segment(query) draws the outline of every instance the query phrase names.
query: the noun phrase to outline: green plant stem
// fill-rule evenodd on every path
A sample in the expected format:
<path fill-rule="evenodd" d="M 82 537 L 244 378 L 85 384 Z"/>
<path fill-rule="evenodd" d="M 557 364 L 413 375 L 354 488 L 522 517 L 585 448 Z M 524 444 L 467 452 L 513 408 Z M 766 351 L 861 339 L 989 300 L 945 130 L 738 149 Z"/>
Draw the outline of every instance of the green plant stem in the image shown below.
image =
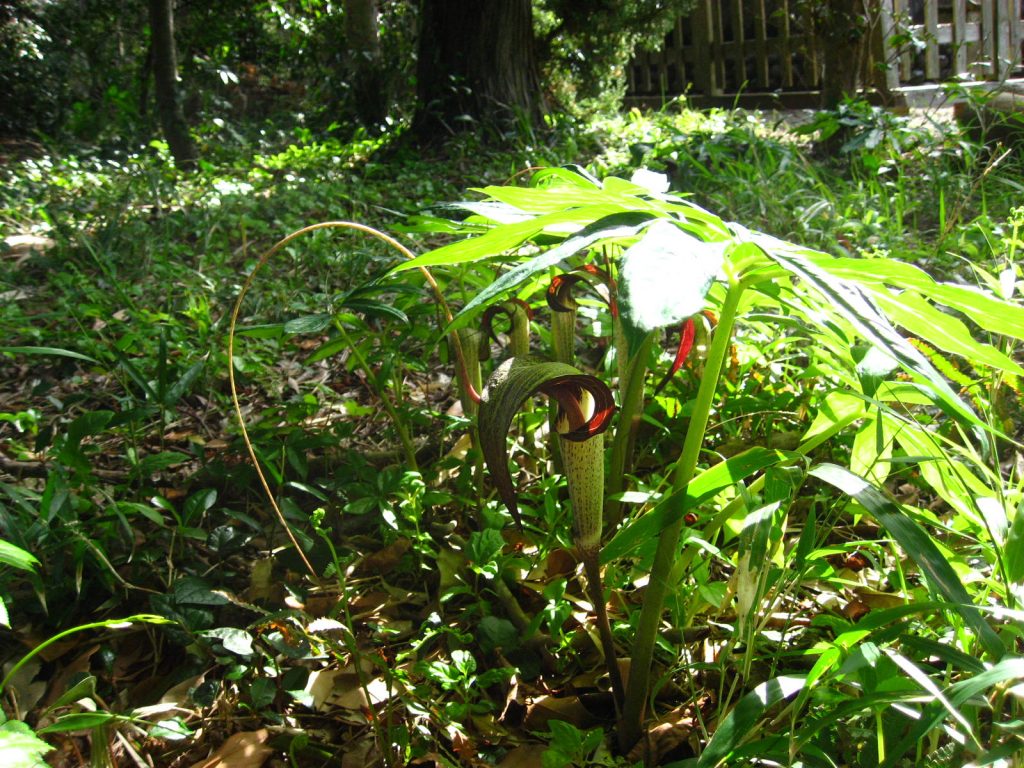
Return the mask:
<path fill-rule="evenodd" d="M 349 336 L 341 322 L 336 322 L 335 325 L 360 367 L 363 371 L 375 394 L 380 400 L 385 410 L 391 419 L 403 448 L 408 470 L 413 471 L 418 471 L 415 446 L 409 433 L 394 404 L 385 392 L 384 388 L 362 354 Z"/>
<path fill-rule="evenodd" d="M 619 731 L 619 747 L 622 752 L 628 751 L 641 737 L 642 723 L 648 692 L 652 660 L 665 597 L 669 584 L 669 576 L 676 556 L 684 518 L 681 514 L 661 532 L 644 599 L 632 650 L 630 673 Z M 672 492 L 684 492 L 695 472 L 716 390 L 731 341 L 732 331 L 744 285 L 730 274 L 728 288 L 708 356 L 681 454 L 675 466 Z"/>
<path fill-rule="evenodd" d="M 0 683 L 0 696 L 5 691 L 9 683 L 19 670 L 33 658 L 50 646 L 75 633 L 94 629 L 117 628 L 136 623 L 167 624 L 176 623 L 164 617 L 152 614 L 138 614 L 122 619 L 115 619 L 81 625 L 68 629 L 49 638 L 35 647 L 18 660 Z"/>
<path fill-rule="evenodd" d="M 643 406 L 644 384 L 649 353 L 656 334 L 650 333 L 644 339 L 627 368 L 626 380 L 620 382 L 622 393 L 618 427 L 613 438 L 608 475 L 607 493 L 604 511 L 606 529 L 614 528 L 621 519 L 622 502 L 614 497 L 623 491 L 625 483 L 625 474 L 631 471 L 629 460 L 639 422 L 640 412 Z"/>

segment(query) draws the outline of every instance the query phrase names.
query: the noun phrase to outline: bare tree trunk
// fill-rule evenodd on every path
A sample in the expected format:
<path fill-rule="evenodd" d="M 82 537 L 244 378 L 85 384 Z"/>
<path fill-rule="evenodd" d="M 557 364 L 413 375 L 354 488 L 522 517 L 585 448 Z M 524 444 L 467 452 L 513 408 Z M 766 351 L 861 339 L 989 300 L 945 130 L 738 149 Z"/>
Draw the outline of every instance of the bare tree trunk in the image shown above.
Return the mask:
<path fill-rule="evenodd" d="M 847 97 L 854 97 L 858 94 L 860 66 L 868 28 L 867 9 L 863 0 L 827 0 L 818 5 L 817 30 L 822 47 L 824 68 L 821 90 L 822 108 L 834 109 Z"/>
<path fill-rule="evenodd" d="M 448 133 L 490 127 L 505 130 L 516 125 L 534 125 L 545 110 L 535 58 L 531 0 L 422 0 L 420 41 L 417 74 L 417 109 L 412 128 L 414 134 L 422 138 L 429 138 Z"/>
<path fill-rule="evenodd" d="M 195 168 L 197 153 L 186 123 L 178 88 L 176 53 L 174 39 L 173 0 L 149 0 L 149 8 L 152 42 L 152 50 L 157 108 L 164 136 L 177 165 L 184 169 Z"/>
<path fill-rule="evenodd" d="M 376 0 L 345 0 L 344 7 L 345 30 L 354 106 L 360 122 L 367 127 L 378 127 L 387 115 L 389 98 L 387 78 L 382 65 L 378 23 L 378 6 Z"/>

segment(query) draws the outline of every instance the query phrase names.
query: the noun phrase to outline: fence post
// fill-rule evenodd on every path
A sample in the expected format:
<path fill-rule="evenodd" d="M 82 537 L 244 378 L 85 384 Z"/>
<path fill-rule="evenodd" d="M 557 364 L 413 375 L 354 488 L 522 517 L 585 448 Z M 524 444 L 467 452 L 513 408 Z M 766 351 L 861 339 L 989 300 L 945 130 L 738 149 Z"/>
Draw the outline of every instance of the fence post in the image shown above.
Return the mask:
<path fill-rule="evenodd" d="M 874 5 L 871 23 L 872 36 L 870 43 L 870 53 L 868 60 L 875 71 L 873 79 L 880 91 L 888 97 L 899 85 L 900 80 L 891 40 L 895 32 L 895 25 L 893 0 L 878 0 Z"/>
<path fill-rule="evenodd" d="M 712 14 L 712 0 L 701 0 L 696 10 L 692 13 L 691 18 L 693 26 L 693 43 L 695 55 L 696 83 L 704 96 L 713 96 L 718 90 L 716 74 L 717 65 L 713 58 L 711 43 L 713 23 Z"/>
<path fill-rule="evenodd" d="M 968 70 L 967 27 L 966 4 L 967 0 L 953 0 L 952 39 L 954 65 L 952 75 L 956 77 L 966 74 Z"/>

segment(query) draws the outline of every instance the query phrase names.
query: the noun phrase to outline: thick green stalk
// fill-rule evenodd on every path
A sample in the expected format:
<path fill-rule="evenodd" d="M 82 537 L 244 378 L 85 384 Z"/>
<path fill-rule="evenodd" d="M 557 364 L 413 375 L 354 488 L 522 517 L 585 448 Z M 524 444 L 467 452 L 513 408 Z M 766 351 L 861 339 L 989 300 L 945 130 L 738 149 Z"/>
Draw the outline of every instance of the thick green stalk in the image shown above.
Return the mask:
<path fill-rule="evenodd" d="M 513 356 L 524 356 L 529 354 L 530 338 L 530 321 L 527 312 L 523 307 L 513 303 L 513 308 L 511 312 L 511 326 L 509 334 L 510 342 L 510 350 Z"/>
<path fill-rule="evenodd" d="M 574 308 L 567 311 L 557 311 L 551 313 L 551 330 L 553 354 L 556 361 L 574 365 L 575 359 L 575 330 L 577 314 L 576 309 Z"/>
<path fill-rule="evenodd" d="M 654 649 L 673 562 L 676 558 L 684 515 L 680 514 L 660 534 L 632 649 L 630 673 L 622 717 L 619 726 L 619 747 L 624 752 L 628 751 L 641 737 Z M 730 274 L 728 288 L 706 363 L 681 454 L 675 466 L 672 493 L 683 491 L 689 484 L 695 472 L 716 391 L 730 344 L 740 298 L 745 287 Z"/>
<path fill-rule="evenodd" d="M 478 329 L 462 328 L 449 335 L 449 343 L 458 363 L 456 370 L 457 389 L 464 415 L 469 421 L 469 431 L 474 463 L 473 476 L 478 495 L 482 486 L 483 470 L 483 463 L 478 426 L 479 394 L 483 389 L 480 359 L 481 345 L 486 343 L 486 339 Z"/>
<path fill-rule="evenodd" d="M 614 498 L 625 489 L 625 475 L 633 470 L 629 461 L 635 440 L 643 405 L 648 356 L 656 334 L 652 333 L 646 336 L 626 369 L 626 378 L 620 381 L 621 398 L 618 427 L 613 438 L 609 468 L 609 479 L 605 504 L 605 525 L 612 529 L 621 519 L 622 502 Z M 616 354 L 625 354 L 626 349 L 619 349 Z"/>

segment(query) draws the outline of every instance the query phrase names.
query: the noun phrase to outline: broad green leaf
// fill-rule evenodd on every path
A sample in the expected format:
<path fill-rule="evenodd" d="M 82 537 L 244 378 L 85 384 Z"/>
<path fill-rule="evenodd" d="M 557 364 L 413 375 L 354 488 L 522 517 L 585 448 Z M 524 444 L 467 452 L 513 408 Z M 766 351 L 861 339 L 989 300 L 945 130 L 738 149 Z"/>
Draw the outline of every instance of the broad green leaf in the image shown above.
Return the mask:
<path fill-rule="evenodd" d="M 1006 683 L 1024 680 L 1024 657 L 1006 657 L 989 668 L 950 686 L 943 692 L 952 706 L 963 708 L 979 696 L 995 686 L 1000 686 Z M 940 703 L 936 702 L 927 707 L 921 717 L 914 722 L 904 738 L 892 751 L 882 768 L 893 768 L 901 762 L 900 758 L 914 747 L 927 734 L 935 731 L 946 717 L 947 711 Z"/>
<path fill-rule="evenodd" d="M 80 360 L 96 364 L 100 363 L 93 358 L 83 354 L 69 350 L 58 348 L 43 346 L 0 346 L 0 353 L 59 356 Z"/>
<path fill-rule="evenodd" d="M 223 627 L 197 632 L 200 636 L 210 639 L 219 640 L 224 649 L 231 653 L 242 656 L 252 655 L 254 638 L 249 632 L 238 628 L 230 627 Z"/>
<path fill-rule="evenodd" d="M 331 325 L 333 318 L 331 314 L 323 313 L 316 314 L 299 317 L 288 321 L 284 324 L 284 332 L 287 334 L 295 334 L 318 333 Z"/>
<path fill-rule="evenodd" d="M 88 730 L 114 722 L 120 722 L 127 718 L 107 712 L 99 711 L 97 712 L 87 712 L 73 713 L 62 716 L 55 722 L 38 730 L 38 734 L 55 733 Z"/>
<path fill-rule="evenodd" d="M 172 591 L 174 601 L 179 604 L 204 605 L 223 605 L 229 602 L 227 598 L 222 592 L 213 592 L 207 582 L 196 576 L 185 576 L 180 578 L 174 583 Z"/>
<path fill-rule="evenodd" d="M 803 688 L 807 678 L 800 676 L 781 676 L 762 683 L 739 700 L 736 705 L 720 722 L 713 735 L 697 761 L 697 768 L 713 768 L 724 764 L 731 754 L 749 738 L 754 731 L 754 726 L 767 710 L 780 702 L 793 696 Z"/>
<path fill-rule="evenodd" d="M 82 699 L 92 699 L 96 694 L 96 679 L 93 675 L 88 675 L 58 697 L 47 709 L 48 712 L 60 707 L 66 706 Z"/>
<path fill-rule="evenodd" d="M 164 398 L 163 404 L 168 407 L 174 406 L 190 389 L 196 379 L 205 367 L 208 358 L 204 358 L 191 365 L 174 383 L 167 391 Z"/>
<path fill-rule="evenodd" d="M 826 303 L 829 310 L 837 313 L 846 319 L 865 340 L 882 348 L 884 352 L 896 359 L 910 375 L 927 384 L 947 408 L 977 426 L 985 426 L 967 405 L 963 402 L 929 361 L 903 337 L 897 331 L 877 307 L 866 289 L 856 283 L 839 278 L 829 272 L 812 258 L 822 258 L 808 249 L 803 249 L 769 236 L 751 233 L 750 237 L 781 265 L 814 289 Z"/>
<path fill-rule="evenodd" d="M 651 511 L 631 521 L 624 527 L 602 548 L 601 561 L 607 563 L 626 554 L 641 543 L 656 538 L 667 525 L 715 496 L 721 491 L 768 467 L 794 459 L 794 454 L 759 447 L 755 447 L 716 465 L 706 470 L 692 480 L 687 489 L 662 498 Z"/>
<path fill-rule="evenodd" d="M 961 356 L 973 365 L 981 364 L 1017 375 L 1024 375 L 1024 368 L 993 346 L 977 342 L 971 335 L 965 324 L 955 317 L 939 310 L 919 294 L 911 291 L 905 291 L 896 297 L 884 290 L 875 292 L 875 298 L 882 310 L 896 323 L 912 334 L 941 350 Z"/>
<path fill-rule="evenodd" d="M 306 358 L 303 363 L 309 364 L 326 359 L 350 348 L 350 340 L 342 336 L 337 336 L 325 342 Z"/>
<path fill-rule="evenodd" d="M 38 559 L 30 553 L 5 540 L 0 539 L 0 563 L 15 568 L 28 571 L 34 571 L 39 564 Z"/>
<path fill-rule="evenodd" d="M 975 507 L 974 498 L 992 495 L 992 490 L 971 471 L 965 462 L 952 460 L 944 454 L 938 442 L 938 437 L 919 425 L 898 420 L 887 414 L 882 417 L 890 424 L 899 445 L 908 456 L 915 457 L 918 468 L 923 478 L 935 492 L 955 510 L 969 519 L 981 529 L 985 526 Z"/>
<path fill-rule="evenodd" d="M 619 206 L 598 205 L 568 210 L 561 210 L 533 218 L 528 221 L 497 226 L 484 234 L 455 242 L 399 264 L 392 268 L 389 274 L 393 274 L 419 268 L 463 263 L 496 257 L 521 245 L 548 228 L 553 234 L 568 235 L 610 214 L 623 211 Z"/>
<path fill-rule="evenodd" d="M 825 254 L 814 254 L 811 258 L 823 268 L 833 275 L 865 284 L 885 284 L 916 291 L 938 303 L 965 314 L 982 328 L 993 333 L 1024 339 L 1024 307 L 1001 299 L 976 287 L 936 281 L 929 275 L 915 265 L 891 259 L 870 259 L 832 258 Z"/>
<path fill-rule="evenodd" d="M 489 286 L 475 296 L 458 314 L 447 330 L 449 331 L 464 327 L 476 311 L 489 304 L 496 298 L 514 289 L 534 275 L 553 266 L 600 241 L 633 237 L 656 221 L 650 214 L 634 212 L 612 214 L 595 222 L 556 246 L 506 272 Z"/>
<path fill-rule="evenodd" d="M 1017 507 L 1017 509 L 1010 527 L 1003 553 L 1003 557 L 1008 579 L 1013 583 L 1024 583 L 1024 504 Z"/>
<path fill-rule="evenodd" d="M 112 411 L 101 410 L 84 413 L 74 419 L 68 427 L 67 432 L 67 438 L 70 443 L 77 446 L 84 437 L 100 434 L 113 419 L 114 415 Z"/>
<path fill-rule="evenodd" d="M 704 309 L 706 293 L 721 269 L 726 248 L 723 242 L 710 243 L 704 242 L 681 230 L 667 220 L 658 220 L 651 225 L 640 240 L 628 248 L 621 258 L 620 273 L 620 306 L 623 320 L 632 338 L 641 338 L 648 332 L 679 323 Z"/>
<path fill-rule="evenodd" d="M 850 471 L 865 478 L 878 486 L 884 483 L 890 472 L 894 443 L 895 429 L 890 419 L 873 417 L 864 420 L 855 433 L 850 458 Z"/>
<path fill-rule="evenodd" d="M 345 300 L 343 306 L 348 309 L 354 312 L 361 312 L 368 315 L 387 316 L 397 320 L 402 323 L 408 325 L 410 322 L 408 315 L 399 309 L 391 305 L 384 302 L 367 299 L 350 298 Z"/>
<path fill-rule="evenodd" d="M 886 648 L 882 651 L 915 682 L 931 696 L 942 705 L 945 710 L 963 727 L 967 735 L 973 736 L 971 725 L 953 704 L 949 701 L 931 678 L 908 658 L 890 648 Z"/>
<path fill-rule="evenodd" d="M 42 756 L 55 749 L 37 737 L 30 726 L 23 722 L 16 720 L 9 720 L 0 724 L 0 764 L 7 768 L 49 768 L 47 763 Z"/>
<path fill-rule="evenodd" d="M 827 394 L 821 402 L 817 414 L 802 439 L 802 443 L 808 441 L 820 435 L 825 436 L 833 434 L 837 427 L 844 428 L 857 419 L 862 417 L 868 413 L 867 403 L 861 398 L 846 390 L 835 390 Z M 932 400 L 927 400 L 930 405 Z"/>
<path fill-rule="evenodd" d="M 956 611 L 974 631 L 985 650 L 995 659 L 1003 658 L 1005 647 L 997 634 L 974 605 L 961 580 L 924 529 L 902 512 L 897 505 L 860 477 L 836 465 L 822 464 L 811 469 L 810 474 L 832 485 L 856 499 L 890 534 L 921 570 L 932 589 L 951 603 L 950 609 Z"/>
<path fill-rule="evenodd" d="M 284 323 L 274 323 L 272 324 L 265 324 L 242 327 L 236 329 L 236 335 L 254 338 L 270 339 L 279 338 L 284 335 Z"/>

